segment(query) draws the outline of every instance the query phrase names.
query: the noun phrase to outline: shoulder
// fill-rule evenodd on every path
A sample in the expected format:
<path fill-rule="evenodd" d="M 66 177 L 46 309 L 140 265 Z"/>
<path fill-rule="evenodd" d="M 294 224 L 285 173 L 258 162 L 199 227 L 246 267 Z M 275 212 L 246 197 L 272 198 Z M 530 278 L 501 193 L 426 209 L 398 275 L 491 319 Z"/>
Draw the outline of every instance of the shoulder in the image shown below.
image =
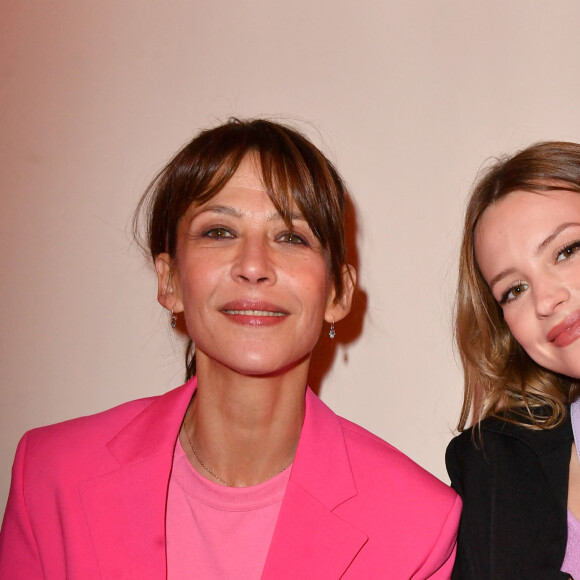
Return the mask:
<path fill-rule="evenodd" d="M 389 550 L 389 569 L 396 569 L 402 577 L 409 577 L 417 572 L 417 577 L 429 577 L 437 569 L 446 569 L 449 574 L 461 509 L 461 501 L 455 491 L 421 467 L 398 449 L 361 427 L 341 418 L 340 420 L 357 492 L 356 497 L 340 506 L 337 513 L 368 533 L 369 541 L 366 550 L 375 554 L 379 561 L 387 545 Z M 362 572 L 356 577 L 367 577 Z"/>
<path fill-rule="evenodd" d="M 159 397 L 150 397 L 123 403 L 110 409 L 94 414 L 80 417 L 45 426 L 32 429 L 24 435 L 29 445 L 37 445 L 42 447 L 63 444 L 66 448 L 70 447 L 72 442 L 80 442 L 84 438 L 88 438 L 92 441 L 105 441 L 119 431 L 124 425 L 135 417 Z"/>
<path fill-rule="evenodd" d="M 565 544 L 567 475 L 572 435 L 569 419 L 553 430 L 535 430 L 512 424 L 497 418 L 487 418 L 475 430 L 471 428 L 461 433 L 450 442 L 446 454 L 446 464 L 452 486 L 460 495 L 463 501 L 455 574 L 460 577 L 551 577 L 562 559 Z"/>
<path fill-rule="evenodd" d="M 388 482 L 391 493 L 399 493 L 407 497 L 413 496 L 415 501 L 424 496 L 432 502 L 441 501 L 446 504 L 454 502 L 456 495 L 450 488 L 395 447 L 363 428 L 345 419 L 340 418 L 354 473 L 360 478 L 369 478 L 371 482 L 380 479 L 383 485 Z"/>
<path fill-rule="evenodd" d="M 409 497 L 411 488 L 418 493 L 435 499 L 439 496 L 454 501 L 456 493 L 392 445 L 360 426 L 336 414 L 309 389 L 306 394 L 306 412 L 301 441 L 305 448 L 309 448 L 309 466 L 318 463 L 317 455 L 324 454 L 326 462 L 330 467 L 332 462 L 343 461 L 345 450 L 352 473 L 360 490 L 383 486 L 383 495 L 391 493 Z M 321 450 L 320 441 L 325 441 L 325 450 Z"/>
<path fill-rule="evenodd" d="M 396 448 L 363 428 L 344 419 L 340 419 L 353 475 L 358 493 L 356 501 L 350 503 L 350 509 L 357 510 L 358 514 L 351 514 L 353 518 L 359 518 L 365 529 L 374 529 L 374 537 L 384 537 L 398 545 L 404 551 L 409 549 L 403 536 L 412 538 L 418 552 L 422 549 L 428 550 L 440 541 L 449 551 L 453 545 L 460 515 L 461 503 L 457 493 Z"/>
<path fill-rule="evenodd" d="M 162 394 L 130 401 L 98 413 L 72 419 L 43 427 L 32 429 L 25 436 L 29 442 L 39 442 L 46 441 L 54 444 L 60 441 L 67 443 L 66 447 L 83 440 L 92 441 L 98 444 L 108 440 L 116 435 L 128 424 L 140 416 L 147 417 L 150 422 L 155 421 L 162 415 L 172 414 L 176 409 L 180 409 L 188 403 L 197 383 L 193 380 Z"/>
<path fill-rule="evenodd" d="M 452 487 L 462 496 L 464 507 L 462 518 L 463 550 L 470 534 L 477 534 L 491 543 L 491 538 L 505 546 L 512 545 L 515 541 L 509 534 L 519 535 L 514 522 L 527 522 L 526 533 L 531 535 L 538 521 L 554 521 L 554 525 L 565 524 L 565 500 L 567 492 L 570 451 L 573 438 L 569 418 L 556 428 L 548 430 L 535 430 L 505 422 L 496 418 L 490 418 L 483 421 L 476 430 L 470 428 L 453 439 L 447 448 L 446 463 Z M 508 549 L 502 548 L 502 553 L 507 553 Z M 492 523 L 489 514 L 494 513 Z M 525 535 L 520 531 L 522 542 Z M 519 514 L 515 520 L 513 514 Z"/>
<path fill-rule="evenodd" d="M 47 482 L 51 481 L 57 486 L 61 480 L 72 481 L 78 479 L 91 477 L 105 470 L 118 468 L 118 462 L 108 448 L 110 442 L 140 415 L 145 415 L 154 404 L 168 397 L 175 390 L 160 396 L 145 398 L 127 402 L 105 411 L 30 430 L 21 438 L 16 455 L 15 462 L 26 476 L 26 481 Z"/>
<path fill-rule="evenodd" d="M 467 465 L 487 465 L 504 460 L 511 462 L 527 456 L 534 457 L 540 457 L 552 454 L 560 449 L 566 449 L 572 443 L 573 437 L 569 413 L 564 420 L 557 428 L 545 430 L 537 430 L 513 424 L 495 417 L 486 418 L 478 427 L 471 427 L 453 438 L 449 444 L 446 453 L 446 461 L 448 469 L 454 471 Z"/>

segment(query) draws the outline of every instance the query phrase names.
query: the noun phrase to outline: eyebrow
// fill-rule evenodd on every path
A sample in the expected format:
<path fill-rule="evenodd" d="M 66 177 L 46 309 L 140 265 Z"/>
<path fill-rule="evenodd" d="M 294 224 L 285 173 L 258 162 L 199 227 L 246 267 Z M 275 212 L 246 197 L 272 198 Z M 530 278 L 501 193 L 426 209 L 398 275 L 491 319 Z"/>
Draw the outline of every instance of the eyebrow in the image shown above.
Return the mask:
<path fill-rule="evenodd" d="M 208 212 L 231 216 L 238 218 L 242 218 L 244 214 L 236 208 L 229 206 L 216 204 L 214 205 L 209 205 L 201 207 L 195 215 L 199 215 L 203 213 L 208 213 Z M 267 221 L 272 221 L 280 219 L 283 219 L 278 211 L 274 210 L 266 216 Z M 291 212 L 290 217 L 291 221 L 307 221 L 300 212 Z"/>
<path fill-rule="evenodd" d="M 564 231 L 569 228 L 572 227 L 580 226 L 580 223 L 576 222 L 566 222 L 556 227 L 537 247 L 534 255 L 537 256 L 558 236 Z M 489 283 L 490 289 L 493 289 L 495 284 L 505 277 L 515 272 L 514 268 L 510 267 L 503 270 L 496 275 Z"/>
<path fill-rule="evenodd" d="M 243 214 L 238 210 L 233 207 L 229 206 L 219 205 L 207 205 L 200 207 L 194 215 L 195 216 L 205 213 L 215 213 L 223 215 L 229 215 L 229 216 L 241 218 Z"/>
<path fill-rule="evenodd" d="M 560 225 L 554 229 L 552 233 L 539 244 L 536 251 L 536 256 L 540 254 L 545 248 L 549 244 L 561 233 L 565 230 L 569 228 L 569 227 L 580 226 L 580 223 L 576 222 L 567 222 Z"/>

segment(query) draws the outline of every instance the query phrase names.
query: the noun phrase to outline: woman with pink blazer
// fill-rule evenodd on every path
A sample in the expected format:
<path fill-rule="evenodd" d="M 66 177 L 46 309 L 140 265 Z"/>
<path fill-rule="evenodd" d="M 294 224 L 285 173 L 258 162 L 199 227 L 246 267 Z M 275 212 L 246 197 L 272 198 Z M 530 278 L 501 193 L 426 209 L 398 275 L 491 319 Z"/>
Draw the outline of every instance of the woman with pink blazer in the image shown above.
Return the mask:
<path fill-rule="evenodd" d="M 454 492 L 384 441 L 334 414 L 306 386 L 312 351 L 326 321 L 330 341 L 336 334 L 335 325 L 349 313 L 357 274 L 347 263 L 343 218 L 346 189 L 334 166 L 297 130 L 266 120 L 232 121 L 200 134 L 174 156 L 149 187 L 138 210 L 147 220 L 147 243 L 158 275 L 158 300 L 170 313 L 171 326 L 184 324 L 191 340 L 187 355 L 187 383 L 162 396 L 130 402 L 102 413 L 30 431 L 21 440 L 14 463 L 12 485 L 0 537 L 0 579 L 144 579 L 171 578 L 295 579 L 450 578 L 461 502 Z"/>

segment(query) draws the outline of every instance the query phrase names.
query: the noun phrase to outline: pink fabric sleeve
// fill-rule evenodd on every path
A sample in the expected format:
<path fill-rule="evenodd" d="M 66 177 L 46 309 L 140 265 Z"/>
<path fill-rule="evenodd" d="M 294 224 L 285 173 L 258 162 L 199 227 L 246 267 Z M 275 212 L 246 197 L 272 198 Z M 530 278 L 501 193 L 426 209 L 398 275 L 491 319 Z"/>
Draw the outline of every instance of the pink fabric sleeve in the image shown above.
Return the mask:
<path fill-rule="evenodd" d="M 415 580 L 425 579 L 440 580 L 450 580 L 456 554 L 456 538 L 462 506 L 461 498 L 457 497 L 441 529 L 441 532 L 433 549 L 424 564 L 412 578 Z"/>
<path fill-rule="evenodd" d="M 25 462 L 27 435 L 24 435 L 18 446 L 12 471 L 12 480 L 10 492 L 0 535 L 0 580 L 31 580 L 37 578 L 44 578 L 36 542 L 30 523 L 24 495 Z"/>

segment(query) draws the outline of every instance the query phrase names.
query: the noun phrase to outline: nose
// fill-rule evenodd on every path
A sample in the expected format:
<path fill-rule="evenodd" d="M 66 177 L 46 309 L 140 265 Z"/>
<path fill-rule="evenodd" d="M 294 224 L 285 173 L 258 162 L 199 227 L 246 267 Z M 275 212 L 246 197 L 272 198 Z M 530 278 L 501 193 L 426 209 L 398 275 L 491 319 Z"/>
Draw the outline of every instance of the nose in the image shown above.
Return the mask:
<path fill-rule="evenodd" d="M 534 286 L 535 305 L 538 318 L 545 318 L 557 311 L 559 306 L 567 302 L 570 297 L 569 291 L 566 285 L 556 276 L 545 277 L 541 282 L 537 282 Z"/>
<path fill-rule="evenodd" d="M 242 240 L 238 247 L 238 251 L 232 266 L 232 277 L 237 281 L 255 284 L 260 283 L 273 283 L 276 279 L 276 273 L 272 258 L 272 251 L 268 244 L 268 240 L 264 239 L 260 236 L 254 236 Z"/>

